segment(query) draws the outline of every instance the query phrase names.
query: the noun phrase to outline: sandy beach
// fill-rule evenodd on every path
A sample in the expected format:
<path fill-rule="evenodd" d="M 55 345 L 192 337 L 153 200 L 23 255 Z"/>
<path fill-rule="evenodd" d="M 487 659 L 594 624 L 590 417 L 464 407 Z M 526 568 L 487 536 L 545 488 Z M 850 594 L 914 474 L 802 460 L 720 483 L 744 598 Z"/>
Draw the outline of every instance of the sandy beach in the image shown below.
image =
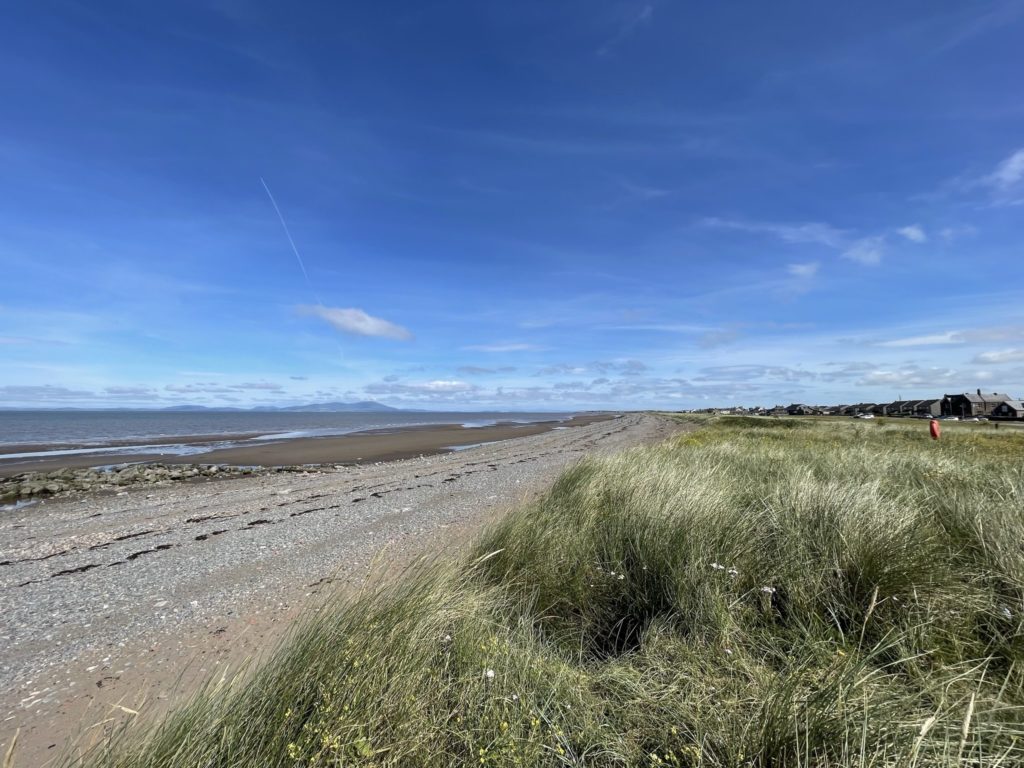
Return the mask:
<path fill-rule="evenodd" d="M 124 718 L 147 717 L 190 692 L 199 680 L 265 653 L 303 610 L 326 594 L 359 585 L 371 570 L 387 575 L 423 552 L 451 556 L 489 520 L 547 487 L 559 471 L 588 454 L 610 452 L 664 438 L 679 427 L 655 416 L 632 413 L 613 420 L 581 419 L 560 430 L 543 425 L 404 430 L 400 433 L 314 439 L 263 446 L 218 461 L 344 462 L 361 458 L 366 463 L 301 472 L 274 473 L 54 499 L 5 514 L 0 521 L 0 590 L 6 607 L 0 639 L 0 745 L 20 729 L 16 765 L 46 766 L 71 736 L 94 742 Z M 487 443 L 462 450 L 427 455 L 433 450 L 472 443 Z M 379 462 L 402 452 L 415 458 Z"/>

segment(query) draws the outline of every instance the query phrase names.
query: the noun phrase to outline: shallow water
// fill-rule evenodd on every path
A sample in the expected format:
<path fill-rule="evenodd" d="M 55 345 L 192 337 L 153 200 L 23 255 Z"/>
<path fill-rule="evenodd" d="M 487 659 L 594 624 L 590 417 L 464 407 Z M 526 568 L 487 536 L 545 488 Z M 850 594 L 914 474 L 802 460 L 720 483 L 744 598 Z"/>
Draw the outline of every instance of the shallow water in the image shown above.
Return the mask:
<path fill-rule="evenodd" d="M 282 439 L 337 435 L 364 430 L 438 424 L 460 424 L 468 428 L 488 426 L 500 422 L 528 423 L 537 421 L 568 418 L 571 414 L 560 413 L 454 412 L 295 413 L 287 412 L 30 411 L 0 411 L 0 458 L 14 458 L 12 452 L 4 451 L 4 445 L 46 445 L 47 455 L 69 455 L 72 451 L 89 452 L 130 442 L 202 435 L 252 435 L 255 440 Z M 195 447 L 182 444 L 153 447 L 139 446 L 115 452 L 180 454 L 195 452 Z"/>

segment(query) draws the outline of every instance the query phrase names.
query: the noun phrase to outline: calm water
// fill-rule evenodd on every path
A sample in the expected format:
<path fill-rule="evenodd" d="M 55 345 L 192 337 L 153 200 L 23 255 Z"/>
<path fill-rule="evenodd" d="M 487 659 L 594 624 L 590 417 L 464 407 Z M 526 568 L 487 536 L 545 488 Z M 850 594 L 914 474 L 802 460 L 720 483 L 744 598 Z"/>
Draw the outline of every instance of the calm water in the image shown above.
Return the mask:
<path fill-rule="evenodd" d="M 482 413 L 420 412 L 340 413 L 242 412 L 112 412 L 90 411 L 54 412 L 36 411 L 0 411 L 0 455 L 5 445 L 37 444 L 50 446 L 71 445 L 113 445 L 150 439 L 202 435 L 232 435 L 245 434 L 268 438 L 285 438 L 341 434 L 369 429 L 418 425 L 459 423 L 468 426 L 483 426 L 499 421 L 529 422 L 569 417 L 569 414 L 488 412 Z"/>

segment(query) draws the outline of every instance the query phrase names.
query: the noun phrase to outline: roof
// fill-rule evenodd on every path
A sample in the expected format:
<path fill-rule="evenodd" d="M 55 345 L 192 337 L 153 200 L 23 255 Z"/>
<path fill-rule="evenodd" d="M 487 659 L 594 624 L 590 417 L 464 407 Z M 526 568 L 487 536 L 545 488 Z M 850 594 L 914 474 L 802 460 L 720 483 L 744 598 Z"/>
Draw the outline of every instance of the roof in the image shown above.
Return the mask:
<path fill-rule="evenodd" d="M 1006 405 L 1009 405 L 1012 409 L 1020 411 L 1024 411 L 1024 401 L 1007 399 L 1003 401 Z"/>
<path fill-rule="evenodd" d="M 1013 399 L 1007 394 L 1003 393 L 983 393 L 980 395 L 976 393 L 961 393 L 963 394 L 945 395 L 946 398 L 963 397 L 973 403 L 1009 401 Z"/>

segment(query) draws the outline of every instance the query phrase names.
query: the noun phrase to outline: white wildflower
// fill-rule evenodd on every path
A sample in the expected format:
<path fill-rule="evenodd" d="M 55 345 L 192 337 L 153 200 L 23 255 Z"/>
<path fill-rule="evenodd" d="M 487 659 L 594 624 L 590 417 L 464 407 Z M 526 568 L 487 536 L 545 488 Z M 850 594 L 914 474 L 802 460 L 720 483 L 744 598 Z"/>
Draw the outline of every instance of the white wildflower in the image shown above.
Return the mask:
<path fill-rule="evenodd" d="M 761 588 L 761 592 L 768 594 L 775 594 L 777 590 L 773 587 L 769 586 L 765 586 Z"/>
<path fill-rule="evenodd" d="M 712 562 L 711 567 L 715 570 L 725 570 L 725 566 L 720 564 L 716 562 Z"/>
<path fill-rule="evenodd" d="M 734 652 L 730 649 L 727 648 L 723 650 L 726 654 L 731 656 L 733 653 Z"/>
<path fill-rule="evenodd" d="M 493 680 L 495 676 L 495 673 L 493 669 L 487 669 L 485 672 L 485 677 L 489 680 Z"/>

